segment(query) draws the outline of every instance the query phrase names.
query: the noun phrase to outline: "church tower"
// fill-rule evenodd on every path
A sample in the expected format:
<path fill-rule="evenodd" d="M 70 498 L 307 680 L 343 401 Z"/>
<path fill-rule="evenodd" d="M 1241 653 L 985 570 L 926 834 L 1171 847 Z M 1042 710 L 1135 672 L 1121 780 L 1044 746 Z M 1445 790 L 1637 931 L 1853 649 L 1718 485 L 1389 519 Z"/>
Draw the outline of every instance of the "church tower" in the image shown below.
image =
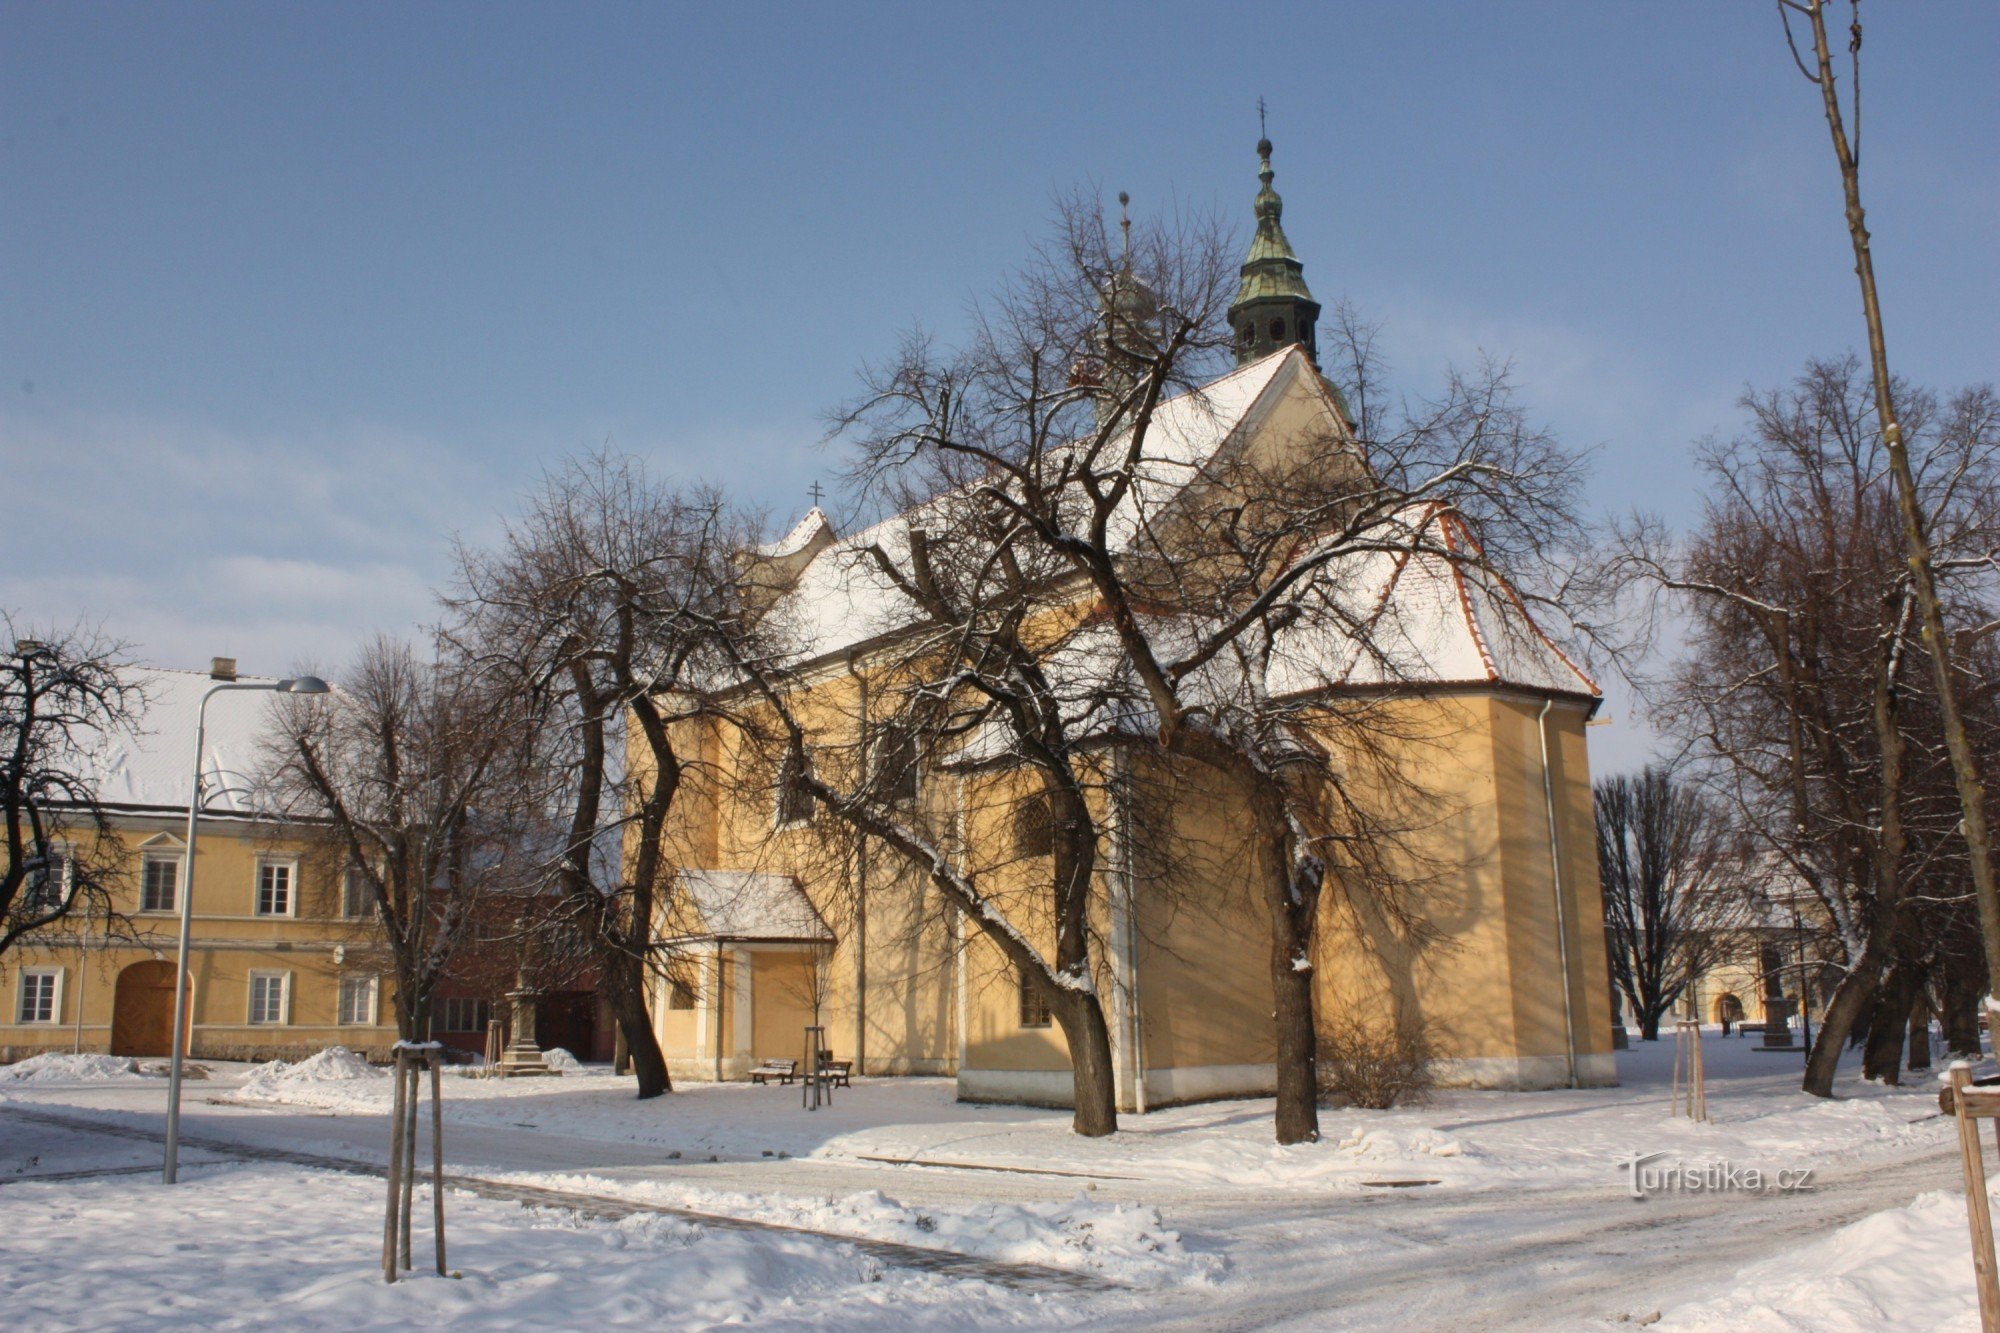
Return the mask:
<path fill-rule="evenodd" d="M 1239 292 L 1227 315 L 1234 333 L 1236 361 L 1240 366 L 1296 343 L 1317 362 L 1316 323 L 1321 307 L 1314 301 L 1303 277 L 1303 266 L 1289 245 L 1281 226 L 1282 200 L 1272 187 L 1271 142 L 1265 137 L 1258 142 L 1260 190 L 1255 200 L 1256 232 L 1241 270 Z"/>

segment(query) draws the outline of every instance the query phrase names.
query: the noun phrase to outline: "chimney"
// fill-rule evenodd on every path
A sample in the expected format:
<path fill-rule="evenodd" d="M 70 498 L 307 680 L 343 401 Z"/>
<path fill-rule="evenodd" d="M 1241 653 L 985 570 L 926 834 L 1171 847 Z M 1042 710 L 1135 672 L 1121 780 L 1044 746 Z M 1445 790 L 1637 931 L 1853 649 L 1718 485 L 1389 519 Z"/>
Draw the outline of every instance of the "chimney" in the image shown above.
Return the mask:
<path fill-rule="evenodd" d="M 237 681 L 237 660 L 232 657 L 214 657 L 211 661 L 210 678 L 218 681 L 231 682 Z"/>

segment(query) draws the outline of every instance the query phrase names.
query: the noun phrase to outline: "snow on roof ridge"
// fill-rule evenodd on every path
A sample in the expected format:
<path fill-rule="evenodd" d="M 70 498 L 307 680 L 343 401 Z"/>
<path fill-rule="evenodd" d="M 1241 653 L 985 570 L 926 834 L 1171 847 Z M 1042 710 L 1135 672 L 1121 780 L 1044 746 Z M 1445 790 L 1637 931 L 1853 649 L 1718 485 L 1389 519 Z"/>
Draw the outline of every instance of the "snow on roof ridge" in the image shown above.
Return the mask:
<path fill-rule="evenodd" d="M 818 505 L 813 505 L 782 538 L 759 547 L 758 554 L 771 558 L 779 558 L 793 554 L 804 547 L 819 527 L 833 532 L 833 525 L 829 517 Z"/>
<path fill-rule="evenodd" d="M 209 669 L 166 666 L 143 662 L 132 662 L 124 669 L 128 670 L 198 676 L 204 678 L 215 679 Z M 240 673 L 235 677 L 235 681 L 250 681 L 254 682 L 275 681 L 283 678 L 276 676 L 245 673 Z"/>

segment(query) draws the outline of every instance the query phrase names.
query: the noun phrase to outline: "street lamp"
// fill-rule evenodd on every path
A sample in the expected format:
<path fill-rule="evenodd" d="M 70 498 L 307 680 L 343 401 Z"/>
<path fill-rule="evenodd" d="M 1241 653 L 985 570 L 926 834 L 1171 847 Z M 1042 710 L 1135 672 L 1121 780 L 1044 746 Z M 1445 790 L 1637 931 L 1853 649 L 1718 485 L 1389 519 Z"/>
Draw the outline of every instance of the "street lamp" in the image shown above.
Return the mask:
<path fill-rule="evenodd" d="M 171 1049 L 169 1098 L 167 1114 L 163 1179 L 165 1184 L 176 1184 L 179 1118 L 184 1057 L 188 1033 L 189 958 L 198 818 L 202 803 L 202 771 L 206 705 L 216 693 L 235 690 L 258 690 L 300 695 L 328 694 L 330 688 L 323 680 L 309 675 L 272 682 L 237 682 L 233 660 L 217 658 L 210 675 L 220 681 L 204 694 L 198 709 L 194 754 L 194 769 L 180 888 L 178 953 Z"/>

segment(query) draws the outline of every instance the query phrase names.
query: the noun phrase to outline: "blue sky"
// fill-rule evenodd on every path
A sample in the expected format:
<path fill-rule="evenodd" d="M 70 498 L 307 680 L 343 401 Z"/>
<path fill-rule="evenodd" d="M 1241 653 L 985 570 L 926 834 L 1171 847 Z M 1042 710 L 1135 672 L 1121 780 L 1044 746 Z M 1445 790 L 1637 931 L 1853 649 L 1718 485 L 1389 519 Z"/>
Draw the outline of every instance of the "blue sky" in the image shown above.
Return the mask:
<path fill-rule="evenodd" d="M 1058 189 L 1131 190 L 1137 209 L 1217 206 L 1249 224 L 1258 95 L 1267 98 L 1288 231 L 1323 302 L 1344 295 L 1383 322 L 1393 365 L 1415 383 L 1483 351 L 1513 358 L 1528 399 L 1569 443 L 1598 450 L 1593 508 L 1691 513 L 1690 442 L 1733 425 L 1739 390 L 1785 378 L 1808 356 L 1857 346 L 1861 327 L 1829 149 L 1813 92 L 1791 69 L 1770 4 L 879 6 L 18 4 L 0 2 L 0 472 L 15 500 L 0 536 L 0 604 L 34 621 L 99 619 L 153 660 L 186 665 L 229 651 L 254 670 L 343 661 L 361 634 L 415 624 L 448 574 L 452 534 L 483 540 L 545 464 L 609 441 L 674 475 L 720 481 L 784 521 L 838 464 L 820 448 L 821 413 L 851 392 L 855 367 L 919 320 L 946 333 L 1044 228 Z M 1999 6 L 1941 1 L 1869 12 L 1864 166 L 1894 359 L 1907 375 L 1943 386 L 1993 378 L 2000 360 Z M 1636 754 L 1644 733 L 1623 719 L 1594 737 L 1614 762 Z"/>

